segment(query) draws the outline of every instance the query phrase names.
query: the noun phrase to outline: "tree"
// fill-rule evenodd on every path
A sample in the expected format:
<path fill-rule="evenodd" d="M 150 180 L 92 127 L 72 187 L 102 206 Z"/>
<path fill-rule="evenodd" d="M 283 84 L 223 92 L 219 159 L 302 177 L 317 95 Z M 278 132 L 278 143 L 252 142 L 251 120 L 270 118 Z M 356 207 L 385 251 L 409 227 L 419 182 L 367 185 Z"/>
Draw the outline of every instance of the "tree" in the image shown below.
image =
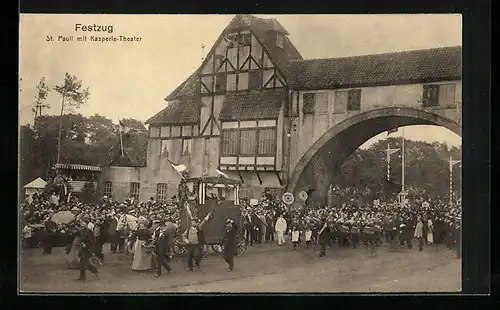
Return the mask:
<path fill-rule="evenodd" d="M 21 188 L 26 184 L 37 177 L 38 170 L 36 165 L 35 158 L 33 155 L 34 151 L 33 147 L 34 145 L 35 139 L 33 130 L 28 126 L 20 126 L 20 181 L 19 179 Z"/>
<path fill-rule="evenodd" d="M 43 103 L 46 99 L 50 91 L 50 90 L 46 83 L 45 77 L 42 77 L 39 82 L 37 86 L 37 93 L 34 98 L 35 98 L 35 101 L 32 110 L 34 113 L 34 124 L 35 124 L 37 117 L 41 115 L 42 113 L 42 109 L 51 107 L 47 104 L 43 104 Z"/>
<path fill-rule="evenodd" d="M 121 121 L 123 125 L 129 128 L 133 132 L 146 133 L 147 129 L 144 124 L 140 121 L 135 119 L 122 119 Z"/>
<path fill-rule="evenodd" d="M 450 156 L 459 160 L 461 156 L 461 147 L 449 147 L 442 142 L 428 143 L 420 141 L 405 140 L 405 188 L 419 188 L 424 190 L 430 195 L 442 197 L 448 193 L 449 187 L 449 176 L 448 161 Z M 344 162 L 338 173 L 334 178 L 333 183 L 343 187 L 367 187 L 373 192 L 382 192 L 386 177 L 387 165 L 385 151 L 389 142 L 391 147 L 401 149 L 401 140 L 397 138 L 390 138 L 376 142 L 367 149 L 358 149 Z M 390 168 L 390 182 L 401 185 L 401 151 L 391 155 Z M 454 186 L 459 191 L 460 173 L 454 172 L 453 177 Z"/>
<path fill-rule="evenodd" d="M 97 195 L 97 191 L 93 183 L 89 182 L 85 183 L 82 189 L 81 198 L 81 200 L 85 203 L 92 203 L 96 201 Z"/>
<path fill-rule="evenodd" d="M 57 153 L 57 163 L 60 163 L 61 141 L 62 130 L 63 120 L 63 116 L 65 104 L 70 110 L 74 108 L 78 109 L 82 105 L 86 103 L 90 95 L 88 88 L 82 90 L 82 81 L 78 79 L 75 75 L 71 75 L 66 72 L 63 84 L 55 87 L 55 89 L 61 97 L 61 109 L 60 116 L 59 133 Z"/>

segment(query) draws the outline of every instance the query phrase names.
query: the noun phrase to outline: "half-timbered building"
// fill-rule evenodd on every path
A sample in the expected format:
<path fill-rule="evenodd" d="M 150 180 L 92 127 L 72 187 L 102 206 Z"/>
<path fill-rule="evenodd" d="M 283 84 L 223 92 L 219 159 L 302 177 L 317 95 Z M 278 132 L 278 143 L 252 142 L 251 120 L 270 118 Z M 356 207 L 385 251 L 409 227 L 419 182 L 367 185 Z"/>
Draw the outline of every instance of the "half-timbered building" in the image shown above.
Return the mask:
<path fill-rule="evenodd" d="M 416 51 L 331 59 L 304 60 L 290 40 L 288 32 L 276 19 L 264 19 L 249 15 L 237 15 L 223 31 L 197 70 L 166 97 L 167 106 L 145 122 L 149 127 L 146 166 L 139 169 L 133 182 L 140 184 L 140 200 L 176 196 L 181 176 L 172 168 L 171 163 L 187 165 L 190 177 L 217 176 L 217 169 L 242 182 L 240 197 L 258 198 L 267 189 L 278 192 L 297 183 L 298 173 L 304 169 L 309 149 L 314 149 L 316 140 L 342 122 L 366 111 L 399 104 L 455 118 L 449 113 L 460 113 L 461 79 L 461 47 L 454 47 Z M 434 97 L 439 99 L 439 104 L 429 104 Z M 439 85 L 441 92 L 430 92 Z"/>

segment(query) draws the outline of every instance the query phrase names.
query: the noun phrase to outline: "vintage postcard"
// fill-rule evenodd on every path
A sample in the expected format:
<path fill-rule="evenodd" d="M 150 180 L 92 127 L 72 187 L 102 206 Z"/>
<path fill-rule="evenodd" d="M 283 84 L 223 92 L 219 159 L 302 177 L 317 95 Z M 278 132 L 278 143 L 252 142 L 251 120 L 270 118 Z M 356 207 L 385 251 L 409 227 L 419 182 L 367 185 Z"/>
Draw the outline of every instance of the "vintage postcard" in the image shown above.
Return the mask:
<path fill-rule="evenodd" d="M 462 28 L 462 16 L 450 14 L 404 15 L 79 15 L 21 14 L 19 101 L 20 140 L 19 203 L 19 289 L 21 293 L 192 292 L 461 292 Z"/>

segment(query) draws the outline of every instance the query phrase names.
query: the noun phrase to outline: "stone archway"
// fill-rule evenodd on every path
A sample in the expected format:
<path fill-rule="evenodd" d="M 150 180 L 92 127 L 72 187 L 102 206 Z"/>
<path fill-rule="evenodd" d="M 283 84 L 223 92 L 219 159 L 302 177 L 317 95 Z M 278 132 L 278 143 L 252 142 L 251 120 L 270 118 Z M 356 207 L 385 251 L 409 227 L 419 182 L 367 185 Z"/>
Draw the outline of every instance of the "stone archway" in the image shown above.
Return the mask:
<path fill-rule="evenodd" d="M 432 112 L 412 108 L 394 107 L 371 110 L 351 117 L 331 128 L 314 143 L 296 164 L 289 179 L 287 190 L 294 194 L 309 187 L 315 188 L 317 195 L 324 195 L 329 182 L 330 177 L 350 155 L 365 142 L 376 135 L 394 128 L 412 125 L 435 125 L 444 127 L 461 136 L 461 126 L 459 122 Z"/>

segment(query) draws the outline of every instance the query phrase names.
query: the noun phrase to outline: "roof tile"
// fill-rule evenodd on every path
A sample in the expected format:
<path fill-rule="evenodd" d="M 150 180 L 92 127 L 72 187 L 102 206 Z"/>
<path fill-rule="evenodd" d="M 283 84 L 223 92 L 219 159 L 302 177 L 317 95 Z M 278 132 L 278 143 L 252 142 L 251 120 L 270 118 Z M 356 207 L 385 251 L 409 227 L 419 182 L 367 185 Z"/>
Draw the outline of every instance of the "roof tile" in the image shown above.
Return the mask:
<path fill-rule="evenodd" d="M 193 96 L 191 97 L 185 97 L 178 100 L 169 102 L 168 106 L 152 117 L 146 121 L 146 124 L 156 125 L 165 124 L 193 124 L 199 122 L 200 108 L 201 102 L 199 96 Z"/>
<path fill-rule="evenodd" d="M 294 89 L 328 89 L 358 87 L 377 86 L 410 83 L 421 83 L 445 80 L 452 80 L 461 78 L 462 59 L 461 54 L 463 49 L 459 46 L 430 49 L 371 55 L 340 58 L 301 60 L 290 62 L 287 71 L 289 86 Z"/>
<path fill-rule="evenodd" d="M 107 157 L 102 160 L 100 166 L 108 166 L 133 167 L 145 167 L 147 160 L 147 155 L 148 141 L 147 137 L 143 135 L 129 134 L 125 134 L 122 138 L 124 154 L 124 157 L 121 156 L 121 143 L 119 137 L 110 149 Z"/>
<path fill-rule="evenodd" d="M 224 101 L 222 109 L 219 116 L 219 119 L 224 121 L 235 120 L 250 120 L 272 118 L 278 118 L 282 106 L 286 100 L 286 91 L 258 91 L 260 92 L 242 93 L 237 93 L 227 94 Z"/>

